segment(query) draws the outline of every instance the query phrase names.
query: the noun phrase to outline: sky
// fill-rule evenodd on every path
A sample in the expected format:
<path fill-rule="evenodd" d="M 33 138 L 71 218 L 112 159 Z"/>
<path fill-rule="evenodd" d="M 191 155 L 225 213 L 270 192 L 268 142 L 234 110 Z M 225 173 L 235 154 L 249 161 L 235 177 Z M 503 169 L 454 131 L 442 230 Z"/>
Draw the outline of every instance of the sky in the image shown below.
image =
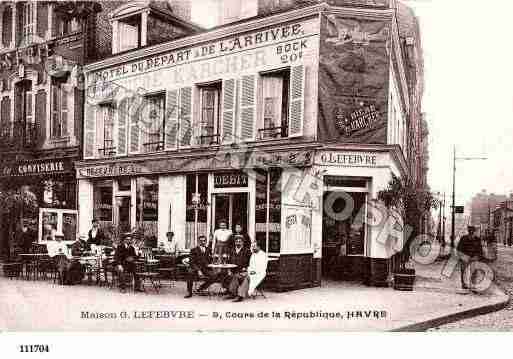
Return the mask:
<path fill-rule="evenodd" d="M 513 2 L 506 0 L 411 0 L 403 2 L 414 8 L 421 25 L 425 67 L 425 88 L 423 107 L 429 126 L 430 156 L 428 180 L 432 190 L 450 193 L 452 188 L 452 146 L 456 145 L 457 157 L 486 157 L 487 160 L 457 161 L 456 182 L 456 203 L 464 205 L 475 193 L 485 189 L 489 192 L 507 194 L 513 191 L 513 28 L 511 17 L 513 10 Z"/>
<path fill-rule="evenodd" d="M 428 181 L 433 191 L 445 192 L 450 195 L 452 187 L 452 149 L 455 144 L 458 157 L 486 157 L 487 160 L 457 161 L 456 182 L 456 204 L 464 205 L 476 193 L 484 189 L 492 193 L 508 194 L 513 191 L 513 22 L 513 1 L 507 0 L 402 0 L 414 9 L 420 21 L 425 65 L 425 88 L 423 107 L 429 127 L 430 155 Z M 194 20 L 207 24 L 213 24 L 212 9 L 213 0 L 195 0 Z"/>

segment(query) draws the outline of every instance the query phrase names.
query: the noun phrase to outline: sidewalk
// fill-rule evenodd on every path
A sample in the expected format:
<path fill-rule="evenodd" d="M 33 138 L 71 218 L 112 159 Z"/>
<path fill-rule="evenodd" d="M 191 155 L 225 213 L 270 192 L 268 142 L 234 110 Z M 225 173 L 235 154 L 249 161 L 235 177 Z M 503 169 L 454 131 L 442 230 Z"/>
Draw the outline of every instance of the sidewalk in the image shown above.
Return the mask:
<path fill-rule="evenodd" d="M 484 294 L 460 294 L 455 281 L 459 272 L 447 279 L 440 276 L 441 262 L 417 269 L 418 276 L 415 291 L 411 292 L 396 291 L 391 288 L 371 288 L 358 283 L 338 282 L 324 282 L 322 287 L 282 293 L 265 292 L 266 298 L 259 297 L 239 303 L 225 301 L 218 297 L 196 297 L 184 299 L 185 283 L 177 283 L 175 287 L 165 288 L 159 293 L 122 293 L 102 287 L 82 285 L 78 286 L 60 286 L 47 281 L 33 281 L 0 279 L 0 330 L 17 331 L 239 331 L 269 331 L 273 330 L 304 331 L 330 330 L 345 331 L 381 331 L 422 330 L 457 318 L 497 309 L 507 303 L 508 297 L 495 288 Z M 84 318 L 84 312 L 103 313 L 103 319 Z M 159 319 L 149 317 L 151 311 L 161 311 Z M 315 318 L 297 318 L 304 313 Z M 121 312 L 127 312 L 129 318 L 121 318 Z"/>

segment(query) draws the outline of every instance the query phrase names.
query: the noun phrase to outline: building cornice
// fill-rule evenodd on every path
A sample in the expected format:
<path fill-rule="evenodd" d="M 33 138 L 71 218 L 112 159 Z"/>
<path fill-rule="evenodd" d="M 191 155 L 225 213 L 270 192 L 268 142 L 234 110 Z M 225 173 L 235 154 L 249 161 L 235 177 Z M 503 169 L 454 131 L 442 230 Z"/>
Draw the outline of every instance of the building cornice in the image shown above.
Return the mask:
<path fill-rule="evenodd" d="M 348 17 L 363 17 L 368 19 L 385 20 L 391 20 L 393 17 L 393 10 L 388 9 L 352 8 L 330 6 L 325 3 L 319 4 L 264 17 L 257 18 L 218 28 L 209 31 L 156 45 L 131 51 L 96 62 L 88 64 L 84 67 L 84 72 L 90 72 L 99 70 L 151 56 L 166 52 L 173 51 L 186 47 L 194 46 L 211 41 L 252 31 L 282 23 L 289 23 L 296 20 L 312 17 L 317 17 L 320 13 L 327 12 L 342 15 Z"/>

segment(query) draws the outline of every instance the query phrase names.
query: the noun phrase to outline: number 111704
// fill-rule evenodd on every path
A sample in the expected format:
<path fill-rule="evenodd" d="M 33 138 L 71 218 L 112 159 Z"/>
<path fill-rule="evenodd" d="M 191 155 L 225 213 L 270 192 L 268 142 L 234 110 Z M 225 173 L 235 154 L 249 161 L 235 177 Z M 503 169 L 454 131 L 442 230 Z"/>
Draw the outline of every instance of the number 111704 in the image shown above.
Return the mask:
<path fill-rule="evenodd" d="M 42 344 L 44 345 L 19 345 L 19 351 L 23 353 L 38 352 L 49 352 L 49 347 L 50 346 Z"/>

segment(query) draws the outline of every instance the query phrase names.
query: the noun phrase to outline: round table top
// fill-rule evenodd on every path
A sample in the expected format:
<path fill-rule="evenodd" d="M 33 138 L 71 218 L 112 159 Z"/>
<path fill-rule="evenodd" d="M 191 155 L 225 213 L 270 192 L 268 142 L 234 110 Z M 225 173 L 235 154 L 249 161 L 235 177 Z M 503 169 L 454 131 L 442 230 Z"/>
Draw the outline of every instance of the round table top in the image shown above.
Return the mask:
<path fill-rule="evenodd" d="M 48 256 L 48 254 L 46 253 L 22 253 L 24 254 L 19 254 L 19 256 Z"/>
<path fill-rule="evenodd" d="M 208 267 L 213 268 L 228 269 L 232 269 L 237 267 L 237 265 L 233 264 L 209 264 Z"/>

